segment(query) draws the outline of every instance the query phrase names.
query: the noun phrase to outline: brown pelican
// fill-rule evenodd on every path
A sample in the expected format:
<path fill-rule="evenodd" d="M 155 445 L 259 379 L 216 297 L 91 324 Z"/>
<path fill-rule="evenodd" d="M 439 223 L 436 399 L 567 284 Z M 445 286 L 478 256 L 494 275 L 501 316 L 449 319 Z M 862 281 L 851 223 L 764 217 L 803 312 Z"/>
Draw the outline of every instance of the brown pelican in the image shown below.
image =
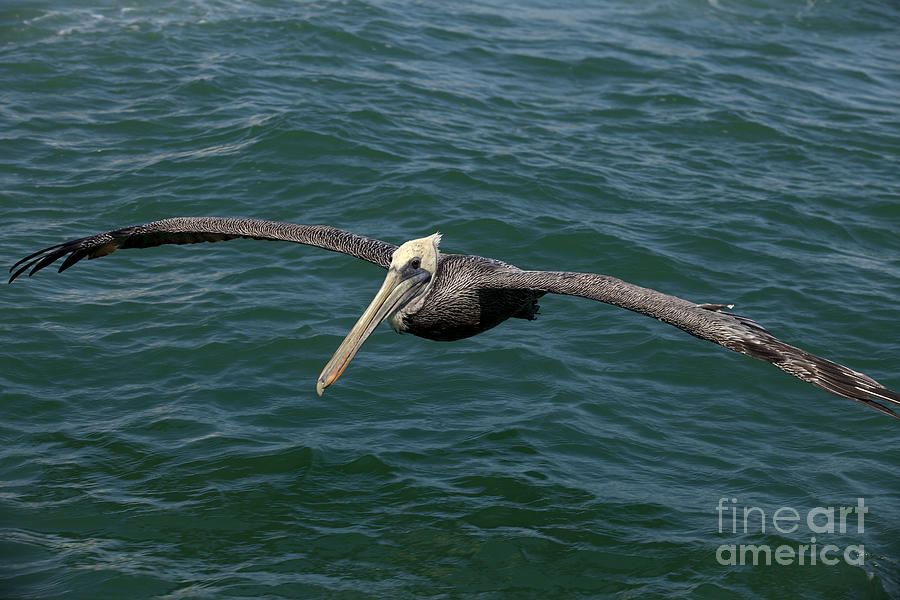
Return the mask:
<path fill-rule="evenodd" d="M 837 395 L 859 402 L 889 416 L 900 418 L 889 406 L 900 407 L 900 395 L 861 373 L 784 343 L 751 319 L 724 311 L 733 305 L 698 304 L 604 275 L 557 271 L 527 271 L 498 260 L 471 255 L 446 254 L 439 251 L 440 234 L 412 240 L 398 246 L 328 226 L 309 226 L 260 220 L 211 218 L 172 218 L 106 232 L 58 244 L 25 257 L 10 268 L 10 283 L 29 268 L 29 276 L 67 254 L 58 271 L 62 271 L 84 258 L 100 258 L 120 248 L 142 248 L 161 245 L 224 241 L 239 238 L 286 241 L 315 246 L 347 254 L 381 266 L 389 271 L 380 290 L 324 368 L 317 381 L 318 394 L 337 380 L 373 329 L 386 319 L 395 331 L 447 342 L 472 336 L 512 318 L 534 319 L 538 308 L 537 300 L 547 293 L 572 295 L 600 301 L 641 313 L 677 327 L 690 334 L 760 360 L 770 362 L 783 371 Z"/>

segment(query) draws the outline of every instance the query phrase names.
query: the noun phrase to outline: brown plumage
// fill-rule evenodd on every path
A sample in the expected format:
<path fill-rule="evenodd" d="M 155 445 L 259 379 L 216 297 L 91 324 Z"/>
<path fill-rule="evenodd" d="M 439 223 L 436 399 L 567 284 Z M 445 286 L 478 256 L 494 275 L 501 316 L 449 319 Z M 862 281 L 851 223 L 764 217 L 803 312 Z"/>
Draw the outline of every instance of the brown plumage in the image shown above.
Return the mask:
<path fill-rule="evenodd" d="M 378 297 L 389 304 L 369 307 L 374 313 L 360 322 L 327 366 L 319 380 L 319 392 L 335 381 L 364 340 L 381 320 L 388 319 L 394 329 L 434 340 L 454 340 L 469 337 L 496 326 L 510 317 L 534 319 L 539 298 L 548 293 L 572 295 L 604 302 L 656 318 L 701 338 L 754 358 L 771 363 L 783 371 L 830 392 L 868 406 L 894 418 L 900 418 L 890 407 L 900 407 L 900 395 L 865 375 L 781 341 L 753 320 L 723 311 L 725 305 L 698 304 L 600 274 L 545 271 L 525 271 L 504 262 L 473 255 L 442 254 L 438 250 L 439 234 L 398 246 L 328 226 L 308 226 L 251 219 L 205 218 L 168 219 L 85 237 L 46 248 L 23 259 L 11 267 L 10 283 L 27 270 L 30 275 L 67 255 L 59 269 L 60 273 L 83 258 L 99 258 L 122 248 L 142 248 L 160 245 L 224 241 L 240 238 L 286 241 L 310 245 L 358 257 L 388 269 L 389 275 Z"/>

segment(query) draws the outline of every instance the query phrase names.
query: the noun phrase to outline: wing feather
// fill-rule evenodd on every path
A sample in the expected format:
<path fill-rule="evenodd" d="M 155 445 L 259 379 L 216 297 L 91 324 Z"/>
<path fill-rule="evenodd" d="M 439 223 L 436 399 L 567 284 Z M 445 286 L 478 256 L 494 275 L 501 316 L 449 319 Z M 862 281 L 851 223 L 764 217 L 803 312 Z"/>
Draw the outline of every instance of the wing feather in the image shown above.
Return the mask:
<path fill-rule="evenodd" d="M 59 273 L 85 258 L 92 259 L 108 255 L 120 248 L 144 248 L 168 244 L 184 244 L 225 241 L 241 238 L 292 242 L 314 246 L 360 258 L 387 269 L 396 246 L 382 241 L 325 225 L 302 225 L 253 219 L 206 217 L 179 217 L 119 229 L 73 240 L 45 248 L 22 259 L 10 267 L 10 283 L 27 270 L 30 276 L 68 254 L 59 269 Z"/>
<path fill-rule="evenodd" d="M 680 298 L 625 282 L 616 278 L 597 274 L 543 271 L 508 271 L 496 274 L 486 285 L 531 290 L 584 297 L 614 305 L 647 315 L 677 327 L 696 337 L 710 341 L 753 358 L 771 363 L 787 373 L 832 393 L 855 401 L 895 418 L 900 418 L 890 407 L 900 407 L 900 394 L 885 387 L 870 377 L 844 366 L 785 343 L 756 322 L 748 318 L 720 310 L 725 305 L 696 304 Z M 884 402 L 889 406 L 876 402 L 873 398 Z"/>

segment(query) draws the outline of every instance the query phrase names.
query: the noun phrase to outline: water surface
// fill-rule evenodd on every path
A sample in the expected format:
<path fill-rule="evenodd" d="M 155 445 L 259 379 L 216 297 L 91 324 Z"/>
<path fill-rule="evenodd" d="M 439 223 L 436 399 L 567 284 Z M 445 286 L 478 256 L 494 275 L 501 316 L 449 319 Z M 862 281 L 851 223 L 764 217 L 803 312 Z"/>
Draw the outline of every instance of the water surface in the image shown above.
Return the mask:
<path fill-rule="evenodd" d="M 313 248 L 241 240 L 222 244 L 120 252 L 57 276 L 49 270 L 3 289 L 0 453 L 3 595 L 12 598 L 847 598 L 900 596 L 900 432 L 897 422 L 754 361 L 635 314 L 576 298 L 545 297 L 537 322 L 514 320 L 473 339 L 442 344 L 378 329 L 337 384 L 317 398 L 315 377 L 381 283 L 383 270 Z M 731 303 L 787 341 L 866 373 L 900 390 L 897 299 L 900 295 L 900 99 L 898 11 L 891 3 L 675 1 L 574 4 L 339 2 L 153 2 L 139 3 L 6 3 L 1 10 L 0 192 L 7 264 L 42 247 L 83 235 L 171 216 L 245 216 L 337 226 L 397 243 L 441 230 L 444 250 L 493 256 L 522 267 L 606 273 L 700 302 Z M 811 537 L 837 564 L 720 565 L 722 545 L 811 546 Z M 804 517 L 819 507 L 854 507 L 864 498 L 864 527 L 851 517 L 846 532 L 813 532 Z M 765 511 L 768 526 L 733 527 L 719 507 Z M 802 518 L 791 534 L 773 528 L 772 515 L 784 507 Z M 849 546 L 865 548 L 859 566 L 843 559 Z"/>

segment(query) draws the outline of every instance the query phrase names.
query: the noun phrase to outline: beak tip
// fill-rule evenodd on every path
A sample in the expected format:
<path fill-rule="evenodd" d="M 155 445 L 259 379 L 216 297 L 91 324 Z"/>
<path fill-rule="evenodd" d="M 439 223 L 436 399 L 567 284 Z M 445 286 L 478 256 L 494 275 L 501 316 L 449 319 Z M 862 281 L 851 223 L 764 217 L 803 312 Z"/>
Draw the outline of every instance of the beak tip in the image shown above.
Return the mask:
<path fill-rule="evenodd" d="M 316 391 L 318 396 L 321 397 L 326 386 L 322 380 L 318 380 L 317 383 L 316 387 Z"/>

